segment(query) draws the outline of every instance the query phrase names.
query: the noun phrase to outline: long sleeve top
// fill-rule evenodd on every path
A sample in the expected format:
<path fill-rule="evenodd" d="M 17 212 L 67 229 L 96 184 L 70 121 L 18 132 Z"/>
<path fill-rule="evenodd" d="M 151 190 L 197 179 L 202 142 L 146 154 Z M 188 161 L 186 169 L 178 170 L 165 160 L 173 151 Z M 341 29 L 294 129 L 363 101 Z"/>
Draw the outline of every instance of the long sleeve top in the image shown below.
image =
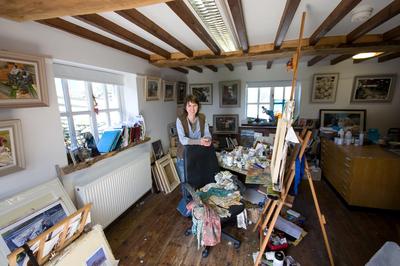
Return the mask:
<path fill-rule="evenodd" d="M 198 118 L 199 117 L 196 117 L 194 129 L 193 129 L 191 124 L 188 120 L 189 133 L 189 137 L 186 137 L 185 134 L 183 126 L 179 118 L 177 118 L 176 123 L 177 131 L 180 143 L 183 145 L 200 145 L 201 141 L 201 137 L 200 122 Z M 209 129 L 208 123 L 206 118 L 204 127 L 204 136 L 202 137 L 210 138 L 211 140 L 211 135 Z"/>

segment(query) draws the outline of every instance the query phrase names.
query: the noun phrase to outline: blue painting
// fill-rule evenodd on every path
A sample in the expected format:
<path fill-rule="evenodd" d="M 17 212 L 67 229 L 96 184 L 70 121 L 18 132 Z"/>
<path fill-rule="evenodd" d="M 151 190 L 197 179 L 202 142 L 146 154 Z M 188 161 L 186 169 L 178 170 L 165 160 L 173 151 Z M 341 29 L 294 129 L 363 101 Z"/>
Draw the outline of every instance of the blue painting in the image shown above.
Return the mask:
<path fill-rule="evenodd" d="M 107 259 L 104 251 L 103 248 L 99 248 L 86 262 L 86 265 L 89 266 L 97 266 L 106 265 L 106 263 Z"/>

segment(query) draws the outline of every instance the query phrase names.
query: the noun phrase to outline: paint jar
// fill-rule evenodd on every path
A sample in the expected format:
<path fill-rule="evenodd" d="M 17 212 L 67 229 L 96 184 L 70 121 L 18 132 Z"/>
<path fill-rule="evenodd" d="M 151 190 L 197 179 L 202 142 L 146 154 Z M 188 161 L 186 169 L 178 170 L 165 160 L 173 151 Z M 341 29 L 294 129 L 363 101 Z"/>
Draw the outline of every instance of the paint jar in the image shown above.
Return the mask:
<path fill-rule="evenodd" d="M 281 251 L 277 251 L 274 256 L 273 263 L 272 265 L 275 266 L 283 266 L 283 264 L 285 256 L 283 252 Z"/>

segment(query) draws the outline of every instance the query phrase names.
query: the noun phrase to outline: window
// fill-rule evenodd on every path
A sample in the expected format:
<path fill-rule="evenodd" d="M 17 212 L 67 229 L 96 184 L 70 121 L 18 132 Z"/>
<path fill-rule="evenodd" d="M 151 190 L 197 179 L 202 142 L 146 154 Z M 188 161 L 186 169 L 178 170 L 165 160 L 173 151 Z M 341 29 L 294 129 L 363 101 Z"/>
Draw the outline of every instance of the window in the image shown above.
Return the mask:
<path fill-rule="evenodd" d="M 75 149 L 83 144 L 83 133 L 87 132 L 91 132 L 97 142 L 100 136 L 107 128 L 112 127 L 120 126 L 122 119 L 122 115 L 120 87 L 116 85 L 85 81 L 55 78 L 57 96 L 66 148 Z"/>
<path fill-rule="evenodd" d="M 247 117 L 253 118 L 268 119 L 267 113 L 263 112 L 263 108 L 269 110 L 273 110 L 274 114 L 282 113 L 285 104 L 290 98 L 291 89 L 291 85 L 289 81 L 287 82 L 282 82 L 273 84 L 263 83 L 249 83 L 247 86 L 247 93 L 246 98 L 247 102 L 246 107 L 246 111 Z"/>

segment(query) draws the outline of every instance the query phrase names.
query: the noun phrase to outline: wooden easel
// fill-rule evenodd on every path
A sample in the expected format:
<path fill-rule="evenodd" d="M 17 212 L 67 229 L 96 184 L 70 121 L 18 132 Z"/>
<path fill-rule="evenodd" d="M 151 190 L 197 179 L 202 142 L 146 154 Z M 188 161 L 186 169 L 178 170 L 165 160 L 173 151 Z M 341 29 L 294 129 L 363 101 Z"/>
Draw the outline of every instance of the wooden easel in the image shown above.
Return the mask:
<path fill-rule="evenodd" d="M 266 203 L 260 216 L 253 230 L 254 233 L 261 224 L 259 232 L 260 234 L 260 249 L 254 265 L 259 265 L 262 257 L 282 208 L 285 203 L 290 188 L 293 182 L 295 171 L 295 162 L 297 157 L 305 161 L 305 170 L 309 183 L 318 217 L 319 217 L 320 224 L 329 258 L 331 265 L 334 265 L 332 254 L 325 229 L 326 220 L 321 213 L 307 162 L 304 153 L 311 136 L 311 131 L 303 130 L 302 134 L 299 138 L 301 145 L 300 147 L 297 143 L 286 168 L 285 165 L 280 166 L 286 170 L 284 174 L 280 198 L 276 200 L 270 200 Z M 290 100 L 293 101 L 296 85 L 298 64 L 301 52 L 301 43 L 303 34 L 305 18 L 305 12 L 303 12 L 297 50 L 293 57 L 293 74 L 291 96 Z M 286 118 L 290 123 L 293 114 L 289 112 L 289 116 Z M 264 238 L 264 231 L 267 227 L 268 230 Z M 279 153 L 286 151 L 278 150 Z"/>

